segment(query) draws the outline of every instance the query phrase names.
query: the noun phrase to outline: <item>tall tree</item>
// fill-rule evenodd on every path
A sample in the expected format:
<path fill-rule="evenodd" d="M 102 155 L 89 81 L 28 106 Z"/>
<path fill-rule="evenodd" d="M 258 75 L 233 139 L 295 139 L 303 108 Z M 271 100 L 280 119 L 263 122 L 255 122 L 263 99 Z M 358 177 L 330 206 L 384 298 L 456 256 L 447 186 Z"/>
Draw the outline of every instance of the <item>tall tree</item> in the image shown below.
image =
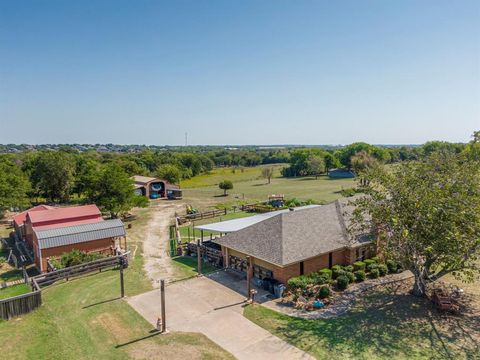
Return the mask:
<path fill-rule="evenodd" d="M 361 185 L 365 185 L 368 183 L 368 179 L 365 175 L 365 172 L 378 166 L 379 164 L 377 160 L 373 156 L 369 154 L 365 151 L 362 151 L 354 155 L 353 155 L 350 161 L 352 168 L 359 177 Z"/>
<path fill-rule="evenodd" d="M 233 189 L 233 185 L 232 181 L 228 180 L 223 180 L 223 181 L 219 183 L 219 188 L 223 190 L 224 190 L 224 196 L 227 196 L 227 190 L 229 190 Z"/>
<path fill-rule="evenodd" d="M 378 245 L 381 253 L 400 262 L 403 268 L 408 269 L 415 275 L 413 293 L 418 296 L 425 295 L 426 285 L 448 274 L 471 282 L 479 271 L 478 261 L 480 254 L 480 165 L 478 161 L 465 161 L 463 157 L 449 153 L 436 153 L 422 161 L 402 163 L 388 170 L 379 167 L 368 173 L 369 184 L 365 190 L 368 195 L 357 200 L 353 228 L 375 228 L 378 234 Z"/>
<path fill-rule="evenodd" d="M 156 169 L 155 176 L 161 179 L 163 179 L 173 184 L 177 184 L 180 182 L 181 176 L 182 174 L 180 170 L 177 166 L 170 164 L 163 164 L 165 165 L 160 165 L 160 166 L 157 170 Z"/>
<path fill-rule="evenodd" d="M 325 167 L 324 159 L 321 155 L 310 154 L 307 159 L 307 162 L 306 162 L 309 176 L 310 175 L 314 175 L 316 179 L 318 179 L 318 175 L 324 171 Z"/>
<path fill-rule="evenodd" d="M 111 217 L 116 218 L 121 214 L 127 212 L 134 207 L 146 207 L 148 203 L 148 199 L 143 196 L 136 195 L 134 192 L 134 185 L 133 181 L 125 171 L 118 165 L 114 163 L 110 163 L 103 167 L 87 191 L 89 199 L 99 206 L 102 210 L 109 213 Z"/>
<path fill-rule="evenodd" d="M 29 203 L 27 193 L 31 187 L 27 177 L 23 173 L 19 167 L 12 161 L 2 159 L 0 162 L 0 219 L 4 214 L 5 210 L 9 208 L 25 208 Z"/>
<path fill-rule="evenodd" d="M 263 178 L 268 180 L 268 184 L 272 183 L 271 182 L 271 179 L 274 173 L 274 168 L 272 167 L 263 167 L 261 173 Z"/>
<path fill-rule="evenodd" d="M 72 154 L 61 151 L 49 151 L 43 152 L 36 155 L 30 167 L 31 169 L 30 177 L 34 190 L 37 194 L 46 198 L 52 201 L 58 201 L 62 202 L 69 201 L 71 192 L 74 186 L 75 164 L 75 160 Z"/>

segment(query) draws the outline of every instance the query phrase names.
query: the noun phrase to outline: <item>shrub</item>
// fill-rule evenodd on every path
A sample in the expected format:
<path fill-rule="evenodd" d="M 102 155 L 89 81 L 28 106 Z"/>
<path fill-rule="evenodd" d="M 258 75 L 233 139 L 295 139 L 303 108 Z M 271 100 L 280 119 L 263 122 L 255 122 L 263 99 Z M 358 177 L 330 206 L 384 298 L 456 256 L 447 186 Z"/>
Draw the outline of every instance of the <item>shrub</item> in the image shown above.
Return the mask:
<path fill-rule="evenodd" d="M 319 290 L 317 296 L 322 299 L 327 297 L 330 296 L 330 288 L 327 286 L 322 286 Z"/>
<path fill-rule="evenodd" d="M 366 267 L 366 266 L 365 262 L 361 261 L 358 261 L 353 264 L 354 266 L 354 270 L 356 271 L 360 270 L 365 271 Z"/>
<path fill-rule="evenodd" d="M 378 278 L 379 276 L 379 272 L 378 268 L 375 268 L 371 270 L 370 275 L 371 278 Z"/>
<path fill-rule="evenodd" d="M 349 283 L 351 283 L 355 282 L 356 278 L 355 274 L 352 272 L 346 272 L 345 275 L 349 280 Z"/>
<path fill-rule="evenodd" d="M 340 290 L 344 290 L 348 287 L 349 281 L 349 280 L 346 275 L 341 275 L 336 279 L 337 281 L 337 288 Z"/>
<path fill-rule="evenodd" d="M 338 265 L 336 265 L 332 267 L 332 278 L 335 279 L 339 276 L 342 275 L 344 275 L 345 271 L 344 271 L 342 266 Z"/>
<path fill-rule="evenodd" d="M 378 267 L 379 265 L 375 263 L 373 263 L 368 265 L 367 266 L 367 270 L 371 272 L 374 269 L 378 269 Z"/>
<path fill-rule="evenodd" d="M 365 271 L 361 270 L 356 270 L 354 274 L 357 282 L 361 282 L 365 280 L 366 279 L 366 275 Z"/>
<path fill-rule="evenodd" d="M 309 282 L 307 278 L 304 276 L 296 276 L 298 277 L 294 277 L 288 280 L 287 284 L 289 289 L 293 291 L 297 290 L 298 289 L 304 289 L 308 286 Z"/>
<path fill-rule="evenodd" d="M 376 263 L 380 263 L 380 260 L 378 256 L 374 256 L 376 257 L 372 257 L 371 260 L 375 261 Z"/>
<path fill-rule="evenodd" d="M 328 274 L 322 274 L 319 272 L 315 273 L 313 273 L 308 275 L 308 277 L 311 281 L 312 284 L 318 285 L 322 285 L 328 282 L 330 278 L 329 278 Z"/>
<path fill-rule="evenodd" d="M 326 275 L 330 280 L 332 277 L 332 270 L 327 268 L 323 269 L 322 269 L 318 272 L 322 275 Z"/>
<path fill-rule="evenodd" d="M 354 270 L 354 269 L 353 265 L 348 265 L 344 267 L 344 270 L 347 272 L 353 272 Z"/>
<path fill-rule="evenodd" d="M 368 270 L 368 266 L 372 264 L 376 264 L 376 261 L 372 259 L 367 259 L 363 261 L 365 264 Z"/>
<path fill-rule="evenodd" d="M 387 265 L 383 264 L 379 264 L 381 265 L 378 265 L 378 269 L 379 273 L 380 276 L 384 276 L 388 273 L 388 269 Z"/>
<path fill-rule="evenodd" d="M 61 267 L 69 267 L 96 260 L 105 257 L 98 253 L 88 253 L 88 254 L 76 249 L 74 249 L 67 253 L 63 254 L 60 260 Z"/>
<path fill-rule="evenodd" d="M 393 260 L 387 260 L 386 264 L 388 268 L 389 273 L 396 273 L 398 268 L 398 267 L 397 263 Z"/>

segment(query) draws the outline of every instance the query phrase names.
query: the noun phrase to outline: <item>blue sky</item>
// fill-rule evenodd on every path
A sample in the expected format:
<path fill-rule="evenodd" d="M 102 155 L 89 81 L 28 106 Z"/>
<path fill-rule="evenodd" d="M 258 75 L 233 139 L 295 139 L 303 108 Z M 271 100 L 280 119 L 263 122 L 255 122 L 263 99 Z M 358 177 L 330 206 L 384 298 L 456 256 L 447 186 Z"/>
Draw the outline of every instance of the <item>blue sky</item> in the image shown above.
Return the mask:
<path fill-rule="evenodd" d="M 480 1 L 327 1 L 241 0 L 178 1 L 112 0 L 52 1 L 0 0 L 0 143 L 69 143 L 182 144 L 187 130 L 190 144 L 342 144 L 360 141 L 375 143 L 420 143 L 430 140 L 468 141 L 472 132 L 480 127 Z"/>

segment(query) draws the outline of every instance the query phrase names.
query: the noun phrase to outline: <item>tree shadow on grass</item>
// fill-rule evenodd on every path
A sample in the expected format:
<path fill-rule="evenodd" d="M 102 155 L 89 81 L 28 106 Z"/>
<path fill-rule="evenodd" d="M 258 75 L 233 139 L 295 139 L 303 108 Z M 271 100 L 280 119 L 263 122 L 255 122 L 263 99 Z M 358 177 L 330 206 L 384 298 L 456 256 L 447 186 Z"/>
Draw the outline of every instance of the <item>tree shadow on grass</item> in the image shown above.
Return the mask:
<path fill-rule="evenodd" d="M 376 293 L 366 296 L 346 314 L 337 318 L 325 320 L 307 320 L 290 318 L 286 321 L 281 321 L 274 331 L 305 351 L 318 355 L 323 354 L 327 348 L 334 359 L 335 354 L 347 357 L 360 358 L 367 356 L 375 358 L 395 358 L 418 357 L 450 359 L 465 358 L 475 358 L 479 352 L 480 339 L 472 334 L 479 334 L 479 318 L 459 316 L 451 316 L 451 321 L 446 321 L 432 306 L 429 300 L 416 298 L 408 294 L 395 294 Z"/>

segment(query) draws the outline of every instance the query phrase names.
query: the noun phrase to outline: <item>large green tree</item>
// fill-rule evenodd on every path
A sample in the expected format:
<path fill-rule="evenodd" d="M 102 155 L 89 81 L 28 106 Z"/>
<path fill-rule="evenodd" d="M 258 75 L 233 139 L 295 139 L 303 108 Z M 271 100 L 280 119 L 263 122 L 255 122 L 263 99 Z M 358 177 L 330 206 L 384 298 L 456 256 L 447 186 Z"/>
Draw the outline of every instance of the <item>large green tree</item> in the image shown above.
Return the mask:
<path fill-rule="evenodd" d="M 27 178 L 21 170 L 19 166 L 12 161 L 8 160 L 0 159 L 0 218 L 2 217 L 6 209 L 11 208 L 23 208 L 29 205 L 27 194 L 30 188 L 30 184 Z"/>
<path fill-rule="evenodd" d="M 378 235 L 378 245 L 381 253 L 400 262 L 403 268 L 411 270 L 415 277 L 413 293 L 418 296 L 424 296 L 427 284 L 436 280 L 447 274 L 451 274 L 464 280 L 471 281 L 479 270 L 478 263 L 480 247 L 480 165 L 478 161 L 468 160 L 459 155 L 444 152 L 433 154 L 425 160 L 413 162 L 404 162 L 388 170 L 378 167 L 366 173 L 370 182 L 365 191 L 368 195 L 356 200 L 357 207 L 354 218 L 354 227 L 375 229 Z"/>
<path fill-rule="evenodd" d="M 111 217 L 115 218 L 121 214 L 127 212 L 134 207 L 146 207 L 148 203 L 148 199 L 143 196 L 136 195 L 134 192 L 134 185 L 133 181 L 125 171 L 117 164 L 112 163 L 104 165 L 95 178 L 86 190 L 89 199 L 99 206 L 102 210 L 109 213 Z"/>
<path fill-rule="evenodd" d="M 69 201 L 74 185 L 75 177 L 75 158 L 73 154 L 61 151 L 47 151 L 39 153 L 32 159 L 32 163 L 28 164 L 28 168 L 30 171 L 30 178 L 35 195 L 44 197 L 55 202 L 64 202 Z"/>
<path fill-rule="evenodd" d="M 155 176 L 161 179 L 163 179 L 173 184 L 178 184 L 180 181 L 182 174 L 181 170 L 176 166 L 172 164 L 166 164 L 158 166 L 160 167 L 155 171 Z"/>

